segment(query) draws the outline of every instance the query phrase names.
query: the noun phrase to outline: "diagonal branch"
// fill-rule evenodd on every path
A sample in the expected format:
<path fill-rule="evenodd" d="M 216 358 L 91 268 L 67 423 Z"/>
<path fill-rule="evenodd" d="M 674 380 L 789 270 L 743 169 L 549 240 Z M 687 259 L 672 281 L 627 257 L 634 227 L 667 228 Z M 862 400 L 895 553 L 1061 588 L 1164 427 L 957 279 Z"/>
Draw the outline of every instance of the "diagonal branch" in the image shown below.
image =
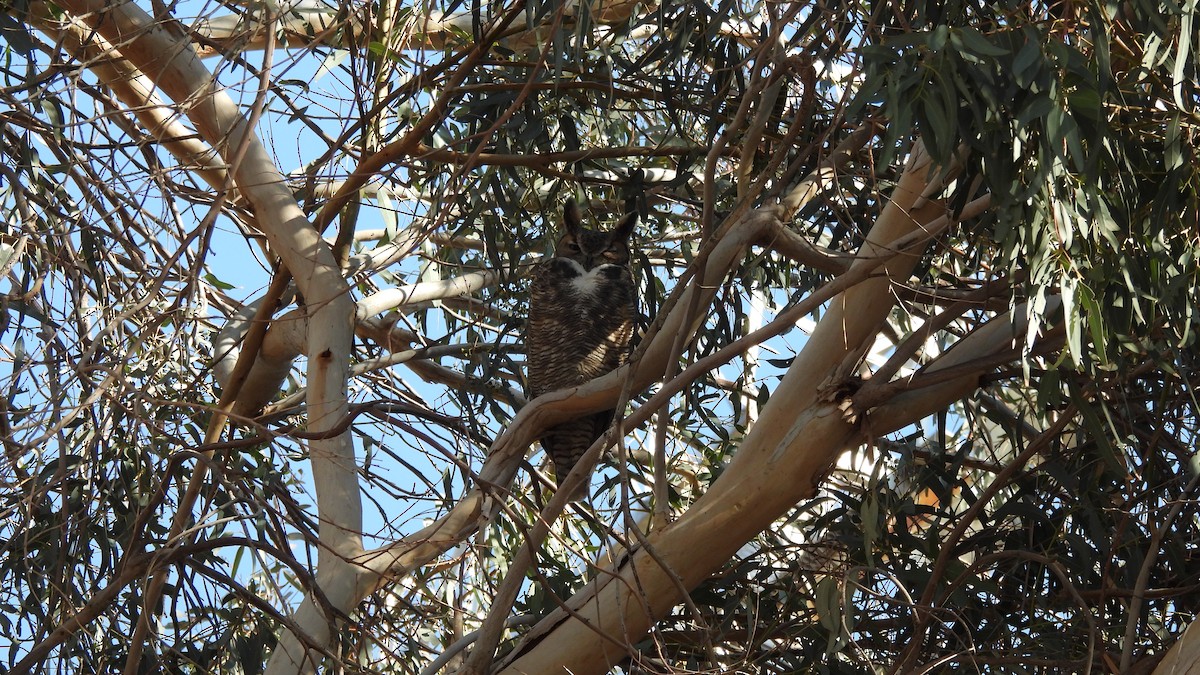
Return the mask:
<path fill-rule="evenodd" d="M 836 401 L 820 394 L 829 377 L 877 331 L 891 309 L 890 278 L 908 276 L 920 253 L 891 249 L 890 244 L 920 231 L 942 215 L 940 206 L 921 197 L 928 190 L 929 160 L 918 144 L 889 203 L 874 226 L 860 258 L 848 273 L 881 266 L 886 274 L 873 274 L 835 298 L 732 460 L 713 486 L 676 522 L 649 535 L 647 546 L 633 552 L 612 576 L 598 577 L 567 603 L 581 618 L 568 617 L 562 612 L 553 612 L 530 633 L 537 637 L 518 646 L 498 670 L 507 673 L 559 673 L 565 665 L 577 673 L 601 673 L 627 654 L 594 637 L 593 630 L 635 641 L 679 601 L 678 581 L 691 589 L 756 534 L 815 488 L 826 466 L 860 433 L 858 427 L 843 417 Z"/>
<path fill-rule="evenodd" d="M 494 444 L 476 479 L 479 486 L 453 507 L 447 515 L 410 536 L 364 555 L 362 563 L 377 575 L 372 589 L 383 586 L 387 580 L 405 573 L 437 557 L 475 532 L 487 512 L 486 498 L 498 499 L 511 481 L 527 449 L 543 430 L 578 415 L 611 408 L 620 396 L 626 378 L 630 379 L 630 391 L 642 391 L 663 376 L 676 335 L 695 332 L 700 318 L 693 318 L 691 327 L 683 325 L 693 298 L 697 307 L 709 307 L 728 271 L 733 269 L 749 246 L 773 239 L 791 213 L 829 188 L 837 179 L 838 170 L 870 139 L 873 129 L 863 128 L 850 135 L 830 153 L 828 158 L 799 184 L 785 205 L 748 212 L 725 229 L 725 235 L 712 245 L 703 277 L 684 288 L 654 334 L 646 336 L 645 346 L 637 361 L 576 388 L 549 393 L 525 405 Z"/>
<path fill-rule="evenodd" d="M 348 288 L 330 248 L 302 212 L 283 178 L 237 105 L 225 94 L 199 59 L 188 40 L 130 2 L 109 3 L 98 0 L 74 0 L 57 3 L 118 49 L 123 57 L 161 91 L 181 105 L 203 140 L 221 153 L 242 196 L 260 218 L 260 224 L 274 252 L 278 254 L 307 301 L 310 312 L 308 376 L 308 430 L 318 432 L 333 428 L 348 412 L 346 392 L 354 306 L 348 294 Z M 343 433 L 311 441 L 310 452 L 320 513 L 320 534 L 323 545 L 318 552 L 318 586 L 334 602 L 351 594 L 356 574 L 347 561 L 361 550 L 361 505 L 354 453 L 349 434 Z M 298 621 L 322 645 L 329 639 L 329 624 L 310 599 L 305 602 L 311 611 L 297 615 Z M 291 633 L 287 633 L 273 663 L 282 655 L 296 669 L 303 660 L 302 651 Z"/>

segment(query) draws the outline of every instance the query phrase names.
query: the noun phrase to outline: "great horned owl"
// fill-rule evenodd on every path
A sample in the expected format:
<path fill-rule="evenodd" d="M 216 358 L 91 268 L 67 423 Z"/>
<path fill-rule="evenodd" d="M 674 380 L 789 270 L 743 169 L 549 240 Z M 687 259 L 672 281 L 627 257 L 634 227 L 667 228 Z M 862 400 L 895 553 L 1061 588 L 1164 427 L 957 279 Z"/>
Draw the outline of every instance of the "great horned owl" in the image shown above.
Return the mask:
<path fill-rule="evenodd" d="M 575 386 L 612 371 L 625 362 L 634 327 L 636 307 L 636 287 L 629 265 L 630 256 L 629 239 L 638 219 L 636 211 L 625 216 L 610 232 L 584 228 L 575 200 L 568 200 L 563 215 L 562 231 L 552 258 L 541 263 L 534 270 L 526 335 L 529 388 L 532 396 Z M 592 443 L 608 428 L 614 413 L 612 409 L 569 421 L 548 429 L 539 440 L 554 462 L 556 478 L 560 483 Z M 586 495 L 586 481 L 571 499 L 579 499 Z"/>

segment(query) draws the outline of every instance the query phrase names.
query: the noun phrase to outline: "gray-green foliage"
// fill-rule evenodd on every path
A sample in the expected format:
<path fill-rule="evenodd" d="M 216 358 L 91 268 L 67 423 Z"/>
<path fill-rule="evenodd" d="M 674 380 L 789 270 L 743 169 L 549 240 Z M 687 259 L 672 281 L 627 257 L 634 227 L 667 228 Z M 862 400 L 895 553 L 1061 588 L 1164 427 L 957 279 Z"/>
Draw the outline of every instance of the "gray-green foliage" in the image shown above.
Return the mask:
<path fill-rule="evenodd" d="M 878 41 L 861 51 L 867 75 L 858 96 L 860 110 L 875 104 L 890 120 L 889 135 L 902 138 L 914 126 L 935 156 L 945 158 L 964 147 L 969 166 L 998 201 L 988 224 L 1004 264 L 1033 289 L 1056 289 L 1065 299 L 1071 356 L 1083 368 L 1139 358 L 1148 351 L 1157 354 L 1193 346 L 1198 282 L 1194 233 L 1200 221 L 1197 193 L 1200 176 L 1195 129 L 1197 99 L 1194 8 L 1148 3 L 1059 3 L 1042 10 L 1014 5 L 952 6 L 939 16 L 916 16 L 910 30 L 880 28 Z"/>
<path fill-rule="evenodd" d="M 414 531 L 462 496 L 489 445 L 520 405 L 525 270 L 548 241 L 566 195 L 590 198 L 594 218 L 643 209 L 638 263 L 649 322 L 727 213 L 776 201 L 854 128 L 872 122 L 882 133 L 791 226 L 828 254 L 829 265 L 809 268 L 759 248 L 729 277 L 684 362 L 710 354 L 836 275 L 883 207 L 907 150 L 917 137 L 944 164 L 958 157 L 964 173 L 944 198 L 952 210 L 988 191 L 992 209 L 937 240 L 911 279 L 895 279 L 898 307 L 885 334 L 896 344 L 930 317 L 948 317 L 914 367 L 1015 303 L 1061 295 L 1065 314 L 1032 312 L 1053 343 L 1062 330 L 1064 348 L 987 366 L 978 395 L 883 440 L 738 555 L 635 648 L 623 671 L 859 672 L 946 660 L 946 668 L 1079 673 L 1160 654 L 1199 608 L 1195 373 L 1200 227 L 1195 4 L 927 2 L 806 4 L 664 0 L 614 21 L 602 5 L 531 3 L 515 16 L 555 27 L 502 39 L 475 58 L 467 47 L 485 31 L 457 31 L 439 50 L 411 51 L 421 29 L 403 23 L 429 8 L 492 17 L 513 6 L 445 1 L 364 17 L 371 39 L 353 36 L 348 16 L 374 7 L 348 2 L 327 43 L 278 52 L 261 127 L 314 219 L 335 183 L 432 114 L 419 145 L 390 160 L 344 218 L 359 229 L 384 228 L 384 241 L 418 235 L 405 262 L 354 279 L 357 298 L 381 289 L 498 268 L 504 281 L 469 297 L 419 304 L 387 317 L 390 338 L 360 334 L 356 361 L 414 348 L 412 367 L 369 372 L 351 382 L 369 533 L 384 542 Z M 176 162 L 84 67 L 27 24 L 28 2 L 0 2 L 0 269 L 13 262 L 0 297 L 0 438 L 0 635 L 14 636 L 0 670 L 12 667 L 79 608 L 97 603 L 98 617 L 35 664 L 43 672 L 97 672 L 121 668 L 141 605 L 141 574 L 162 542 L 215 400 L 207 340 L 235 304 L 256 297 L 268 274 L 247 261 L 248 215 L 234 198 L 210 215 L 215 192 Z M 175 560 L 146 672 L 258 672 L 315 559 L 315 513 L 306 494 L 299 407 L 239 427 L 215 450 L 194 544 Z M 498 520 L 464 546 L 376 595 L 342 627 L 335 653 L 347 671 L 415 673 L 479 621 L 546 493 L 523 472 Z M 718 475 L 803 340 L 796 331 L 694 382 L 667 415 L 673 509 L 685 509 Z M 653 429 L 630 433 L 626 477 L 610 461 L 597 473 L 589 515 L 571 515 L 545 547 L 515 612 L 542 615 L 581 586 L 598 554 L 635 524 L 649 497 Z M 233 44 L 207 63 L 250 104 L 261 59 Z M 243 12 L 242 3 L 206 3 L 197 15 Z M 1038 436 L 1064 413 L 1076 416 L 1060 433 Z M 965 511 L 978 504 L 970 528 L 950 538 Z M 739 190 L 738 165 L 764 180 Z M 1004 471 L 1032 443 L 1033 458 Z"/>

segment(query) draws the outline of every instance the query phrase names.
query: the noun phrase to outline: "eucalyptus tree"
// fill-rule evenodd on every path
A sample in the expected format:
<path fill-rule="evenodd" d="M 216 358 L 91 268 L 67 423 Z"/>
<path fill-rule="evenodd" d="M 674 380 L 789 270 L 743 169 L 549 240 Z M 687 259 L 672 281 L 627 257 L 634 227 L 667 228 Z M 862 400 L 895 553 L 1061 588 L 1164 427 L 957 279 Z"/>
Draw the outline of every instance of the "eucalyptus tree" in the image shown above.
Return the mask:
<path fill-rule="evenodd" d="M 0 346 L 4 348 L 0 623 L 9 641 L 6 672 L 764 672 L 923 672 L 934 669 L 1150 673 L 1193 663 L 1194 639 L 1180 639 L 1200 601 L 1194 395 L 1199 187 L 1195 3 L 952 3 L 556 2 L 190 3 L 4 1 L 0 131 Z M 628 365 L 582 386 L 525 400 L 522 336 L 529 268 L 549 252 L 568 196 L 601 221 L 638 210 L 635 257 L 643 320 Z M 542 469 L 539 432 L 570 417 L 617 407 L 616 420 L 557 492 Z M 585 479 L 586 501 L 566 498 Z"/>

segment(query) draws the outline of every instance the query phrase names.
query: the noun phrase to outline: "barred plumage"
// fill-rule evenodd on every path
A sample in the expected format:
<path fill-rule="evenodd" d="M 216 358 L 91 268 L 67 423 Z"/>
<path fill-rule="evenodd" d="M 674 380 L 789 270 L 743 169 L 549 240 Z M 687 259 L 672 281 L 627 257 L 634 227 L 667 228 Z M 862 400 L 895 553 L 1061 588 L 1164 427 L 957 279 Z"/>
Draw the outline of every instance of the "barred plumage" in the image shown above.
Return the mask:
<path fill-rule="evenodd" d="M 526 332 L 529 389 L 532 396 L 580 384 L 611 371 L 625 362 L 633 330 L 636 307 L 636 288 L 629 265 L 629 238 L 638 220 L 636 212 L 627 215 L 610 231 L 584 229 L 575 201 L 569 200 L 564 211 L 562 234 L 553 257 L 535 267 L 531 288 L 530 311 Z M 546 431 L 540 441 L 555 463 L 556 478 L 561 481 L 589 447 L 607 428 L 615 411 L 609 410 L 565 422 Z M 587 482 L 572 498 L 577 500 L 586 494 Z"/>

